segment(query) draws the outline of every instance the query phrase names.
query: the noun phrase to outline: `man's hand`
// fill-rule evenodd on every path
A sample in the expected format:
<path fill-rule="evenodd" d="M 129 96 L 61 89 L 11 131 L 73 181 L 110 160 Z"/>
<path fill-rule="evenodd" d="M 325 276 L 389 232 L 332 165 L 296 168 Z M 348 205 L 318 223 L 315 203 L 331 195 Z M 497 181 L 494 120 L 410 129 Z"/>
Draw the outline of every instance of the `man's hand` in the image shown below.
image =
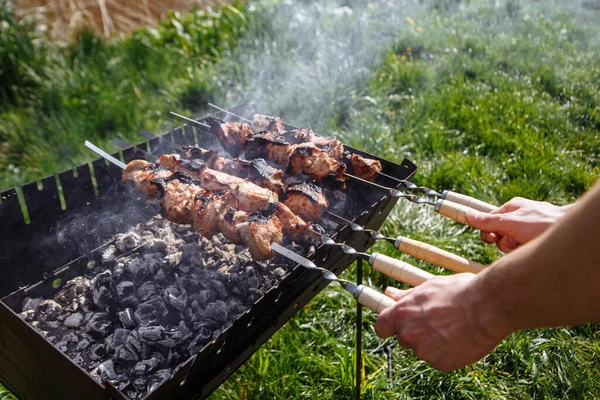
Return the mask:
<path fill-rule="evenodd" d="M 481 322 L 494 320 L 494 316 L 486 315 L 478 306 L 484 299 L 473 285 L 476 276 L 467 272 L 455 275 L 435 277 L 419 286 L 405 291 L 389 287 L 386 291 L 387 295 L 397 300 L 396 304 L 381 313 L 376 322 L 375 329 L 378 336 L 384 338 L 395 335 L 401 346 L 413 350 L 417 356 L 441 371 L 448 371 L 466 366 L 477 361 L 490 352 L 510 333 L 510 329 L 494 329 Z"/>
<path fill-rule="evenodd" d="M 485 213 L 474 210 L 470 211 L 466 214 L 466 221 L 469 225 L 481 230 L 481 239 L 488 244 L 495 243 L 502 252 L 507 253 L 530 241 L 538 236 L 564 216 L 569 206 L 559 207 L 547 202 L 539 202 L 516 197 L 490 213 Z"/>

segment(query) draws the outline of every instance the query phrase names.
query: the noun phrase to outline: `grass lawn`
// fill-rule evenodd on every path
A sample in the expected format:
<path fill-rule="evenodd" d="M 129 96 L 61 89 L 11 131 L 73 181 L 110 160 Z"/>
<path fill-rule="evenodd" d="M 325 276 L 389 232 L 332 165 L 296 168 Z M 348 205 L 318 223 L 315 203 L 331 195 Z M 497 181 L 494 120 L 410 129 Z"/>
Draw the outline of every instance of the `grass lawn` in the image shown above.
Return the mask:
<path fill-rule="evenodd" d="M 71 167 L 92 157 L 80 146 L 85 137 L 106 144 L 114 135 L 133 138 L 137 129 L 161 130 L 168 125 L 163 113 L 171 108 L 200 114 L 207 99 L 230 104 L 256 100 L 267 112 L 280 114 L 298 125 L 309 125 L 323 133 L 339 135 L 345 142 L 397 162 L 406 156 L 420 167 L 415 182 L 437 189 L 453 189 L 499 205 L 515 195 L 562 204 L 572 202 L 594 183 L 600 173 L 600 29 L 595 22 L 600 16 L 598 1 L 565 4 L 511 0 L 496 2 L 438 0 L 390 8 L 397 13 L 378 14 L 383 8 L 356 1 L 352 15 L 342 8 L 284 2 L 256 3 L 224 11 L 233 25 L 209 32 L 218 45 L 203 47 L 204 31 L 192 41 L 186 27 L 207 25 L 166 23 L 162 31 L 144 31 L 106 45 L 86 34 L 70 49 L 43 48 L 48 55 L 26 49 L 27 60 L 40 67 L 33 72 L 14 61 L 14 85 L 1 83 L 0 158 L 0 186 L 4 188 Z M 491 354 L 472 366 L 450 373 L 439 373 L 390 340 L 382 341 L 373 334 L 374 314 L 365 312 L 363 394 L 367 399 L 450 398 L 600 398 L 600 324 L 591 324 L 561 329 L 542 329 L 512 334 Z M 276 334 L 215 393 L 212 399 L 348 399 L 354 393 L 354 300 L 332 284 Z M 382 230 L 384 234 L 410 236 L 486 264 L 502 255 L 480 241 L 476 232 L 436 215 L 431 208 L 400 202 Z M 368 284 L 381 288 L 394 282 L 368 271 Z M 288 89 L 278 86 L 289 72 L 289 62 L 298 64 Z M 439 274 L 445 271 L 403 256 L 404 260 Z M 388 244 L 379 244 L 374 249 L 398 257 Z M 343 275 L 353 278 L 353 266 Z M 387 374 L 390 359 L 392 376 Z"/>

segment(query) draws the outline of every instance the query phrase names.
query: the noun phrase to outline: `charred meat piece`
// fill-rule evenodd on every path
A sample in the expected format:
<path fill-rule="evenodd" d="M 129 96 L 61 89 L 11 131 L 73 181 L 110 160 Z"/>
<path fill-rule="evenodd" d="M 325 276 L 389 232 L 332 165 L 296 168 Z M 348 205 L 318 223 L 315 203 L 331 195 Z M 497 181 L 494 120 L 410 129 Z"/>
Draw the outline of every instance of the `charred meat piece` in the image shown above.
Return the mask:
<path fill-rule="evenodd" d="M 280 138 L 274 139 L 262 134 L 258 134 L 250 138 L 246 143 L 246 149 L 245 154 L 248 159 L 264 158 L 282 166 L 287 166 L 289 161 L 288 150 L 291 144 Z"/>
<path fill-rule="evenodd" d="M 236 210 L 228 205 L 219 217 L 219 225 L 221 233 L 229 240 L 233 243 L 247 245 L 254 260 L 265 260 L 273 257 L 273 253 L 270 247 L 271 242 L 281 243 L 283 238 L 281 222 L 274 216 L 263 216 L 258 213 L 249 214 L 245 212 Z"/>
<path fill-rule="evenodd" d="M 298 215 L 304 219 L 310 221 L 319 221 L 329 206 L 328 200 L 320 187 L 311 183 L 302 183 L 288 187 L 286 194 L 286 198 L 284 203 Z"/>
<path fill-rule="evenodd" d="M 168 177 L 172 173 L 169 169 L 162 167 L 157 167 L 150 163 L 144 160 L 134 160 L 128 163 L 122 177 L 123 182 L 130 183 L 134 183 L 141 192 L 145 194 L 148 198 L 152 198 L 156 196 L 157 187 L 150 182 L 154 179 Z"/>
<path fill-rule="evenodd" d="M 312 177 L 318 182 L 330 176 L 337 180 L 344 182 L 345 165 L 338 162 L 312 143 L 302 143 L 304 144 L 293 145 L 288 149 L 289 157 L 288 167 L 294 174 L 303 173 Z"/>
<path fill-rule="evenodd" d="M 279 117 L 274 117 L 261 114 L 254 114 L 251 126 L 256 131 L 270 131 L 281 132 L 285 131 L 285 127 L 282 121 Z"/>
<path fill-rule="evenodd" d="M 208 150 L 195 146 L 187 146 L 185 156 L 189 160 L 200 160 L 206 163 L 209 168 L 247 179 L 260 186 L 275 192 L 278 196 L 282 195 L 285 188 L 285 178 L 282 170 L 271 167 L 263 158 L 258 158 L 251 161 L 244 160 L 237 158 L 231 159 L 221 156 L 214 150 Z"/>
<path fill-rule="evenodd" d="M 357 154 L 352 154 L 350 157 L 352 169 L 353 173 L 359 177 L 363 179 L 368 180 L 372 182 L 374 181 L 378 173 L 382 171 L 382 166 L 380 161 L 372 159 L 365 158 Z"/>
<path fill-rule="evenodd" d="M 271 242 L 281 243 L 283 237 L 281 224 L 277 217 L 273 215 L 264 217 L 255 213 L 251 214 L 237 210 L 231 206 L 226 198 L 231 194 L 217 195 L 192 183 L 183 182 L 177 179 L 170 179 L 174 176 L 166 178 L 162 193 L 161 204 L 168 219 L 174 222 L 184 224 L 192 224 L 195 230 L 209 238 L 220 231 L 231 243 L 247 245 L 254 260 L 265 260 L 274 256 L 270 247 Z"/>
<path fill-rule="evenodd" d="M 225 150 L 230 154 L 235 157 L 239 156 L 243 151 L 247 138 L 253 134 L 252 128 L 246 124 L 234 122 L 227 122 L 220 124 L 217 134 L 219 140 Z"/>
<path fill-rule="evenodd" d="M 251 163 L 248 178 L 253 182 L 274 192 L 281 197 L 286 188 L 284 174 L 282 170 L 275 168 L 270 165 L 262 158 L 258 158 L 251 161 Z"/>

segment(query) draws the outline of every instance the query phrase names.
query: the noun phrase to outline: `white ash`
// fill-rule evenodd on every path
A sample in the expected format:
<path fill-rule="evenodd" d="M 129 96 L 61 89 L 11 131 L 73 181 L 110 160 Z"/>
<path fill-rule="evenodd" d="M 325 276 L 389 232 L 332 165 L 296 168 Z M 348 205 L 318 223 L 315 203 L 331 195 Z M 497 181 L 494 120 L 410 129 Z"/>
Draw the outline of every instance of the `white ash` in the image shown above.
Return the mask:
<path fill-rule="evenodd" d="M 266 291 L 285 277 L 290 267 L 272 262 L 254 262 L 245 248 L 228 243 L 220 234 L 209 240 L 189 231 L 185 226 L 173 224 L 158 216 L 126 233 L 115 235 L 113 243 L 106 248 L 101 255 L 102 262 L 84 276 L 77 277 L 66 282 L 51 299 L 31 298 L 25 300 L 20 315 L 40 332 L 62 352 L 100 381 L 110 381 L 132 399 L 141 399 L 169 378 L 174 368 L 204 348 L 240 315 L 248 310 Z"/>

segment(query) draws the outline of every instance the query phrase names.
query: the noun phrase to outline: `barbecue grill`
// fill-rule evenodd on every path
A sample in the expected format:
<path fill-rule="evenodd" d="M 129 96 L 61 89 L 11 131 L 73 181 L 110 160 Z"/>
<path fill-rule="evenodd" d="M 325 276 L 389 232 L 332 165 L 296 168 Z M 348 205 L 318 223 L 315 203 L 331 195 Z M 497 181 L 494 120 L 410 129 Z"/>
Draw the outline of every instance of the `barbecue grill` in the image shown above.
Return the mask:
<path fill-rule="evenodd" d="M 41 187 L 35 182 L 22 186 L 22 204 L 15 189 L 3 192 L 0 207 L 0 242 L 3 250 L 0 255 L 0 379 L 18 396 L 25 398 L 128 398 L 121 390 L 109 382 L 100 383 L 52 344 L 19 316 L 26 298 L 53 296 L 69 279 L 91 273 L 89 268 L 101 262 L 102 255 L 116 233 L 126 231 L 134 224 L 149 220 L 158 211 L 143 200 L 131 195 L 130 188 L 120 182 L 122 170 L 100 158 L 91 163 L 42 179 Z M 147 399 L 206 397 L 213 391 L 290 318 L 329 283 L 319 274 L 295 265 L 279 283 L 268 290 L 197 354 L 181 362 L 164 382 L 147 395 Z M 386 191 L 378 191 L 355 182 L 348 181 L 348 196 L 352 204 L 342 216 L 367 229 L 378 230 L 399 198 Z M 208 148 L 208 142 L 218 146 L 210 133 L 185 125 L 161 136 L 122 151 L 122 159 L 127 162 L 148 150 L 157 155 L 173 150 L 164 143 L 173 142 L 180 145 L 199 143 Z M 318 265 L 338 274 L 345 270 L 356 258 L 336 248 L 322 245 L 309 257 Z M 367 251 L 375 240 L 347 224 L 335 225 L 329 233 L 338 243 L 345 243 L 361 252 Z M 381 161 L 384 173 L 402 180 L 410 179 L 416 171 L 416 165 L 405 159 L 399 165 L 348 147 L 350 151 Z M 238 106 L 227 111 L 249 118 L 255 112 L 246 106 Z M 377 182 L 395 187 L 398 183 L 381 175 Z M 232 119 L 226 112 L 213 115 L 223 119 Z M 21 209 L 26 210 L 27 222 L 23 216 Z"/>

